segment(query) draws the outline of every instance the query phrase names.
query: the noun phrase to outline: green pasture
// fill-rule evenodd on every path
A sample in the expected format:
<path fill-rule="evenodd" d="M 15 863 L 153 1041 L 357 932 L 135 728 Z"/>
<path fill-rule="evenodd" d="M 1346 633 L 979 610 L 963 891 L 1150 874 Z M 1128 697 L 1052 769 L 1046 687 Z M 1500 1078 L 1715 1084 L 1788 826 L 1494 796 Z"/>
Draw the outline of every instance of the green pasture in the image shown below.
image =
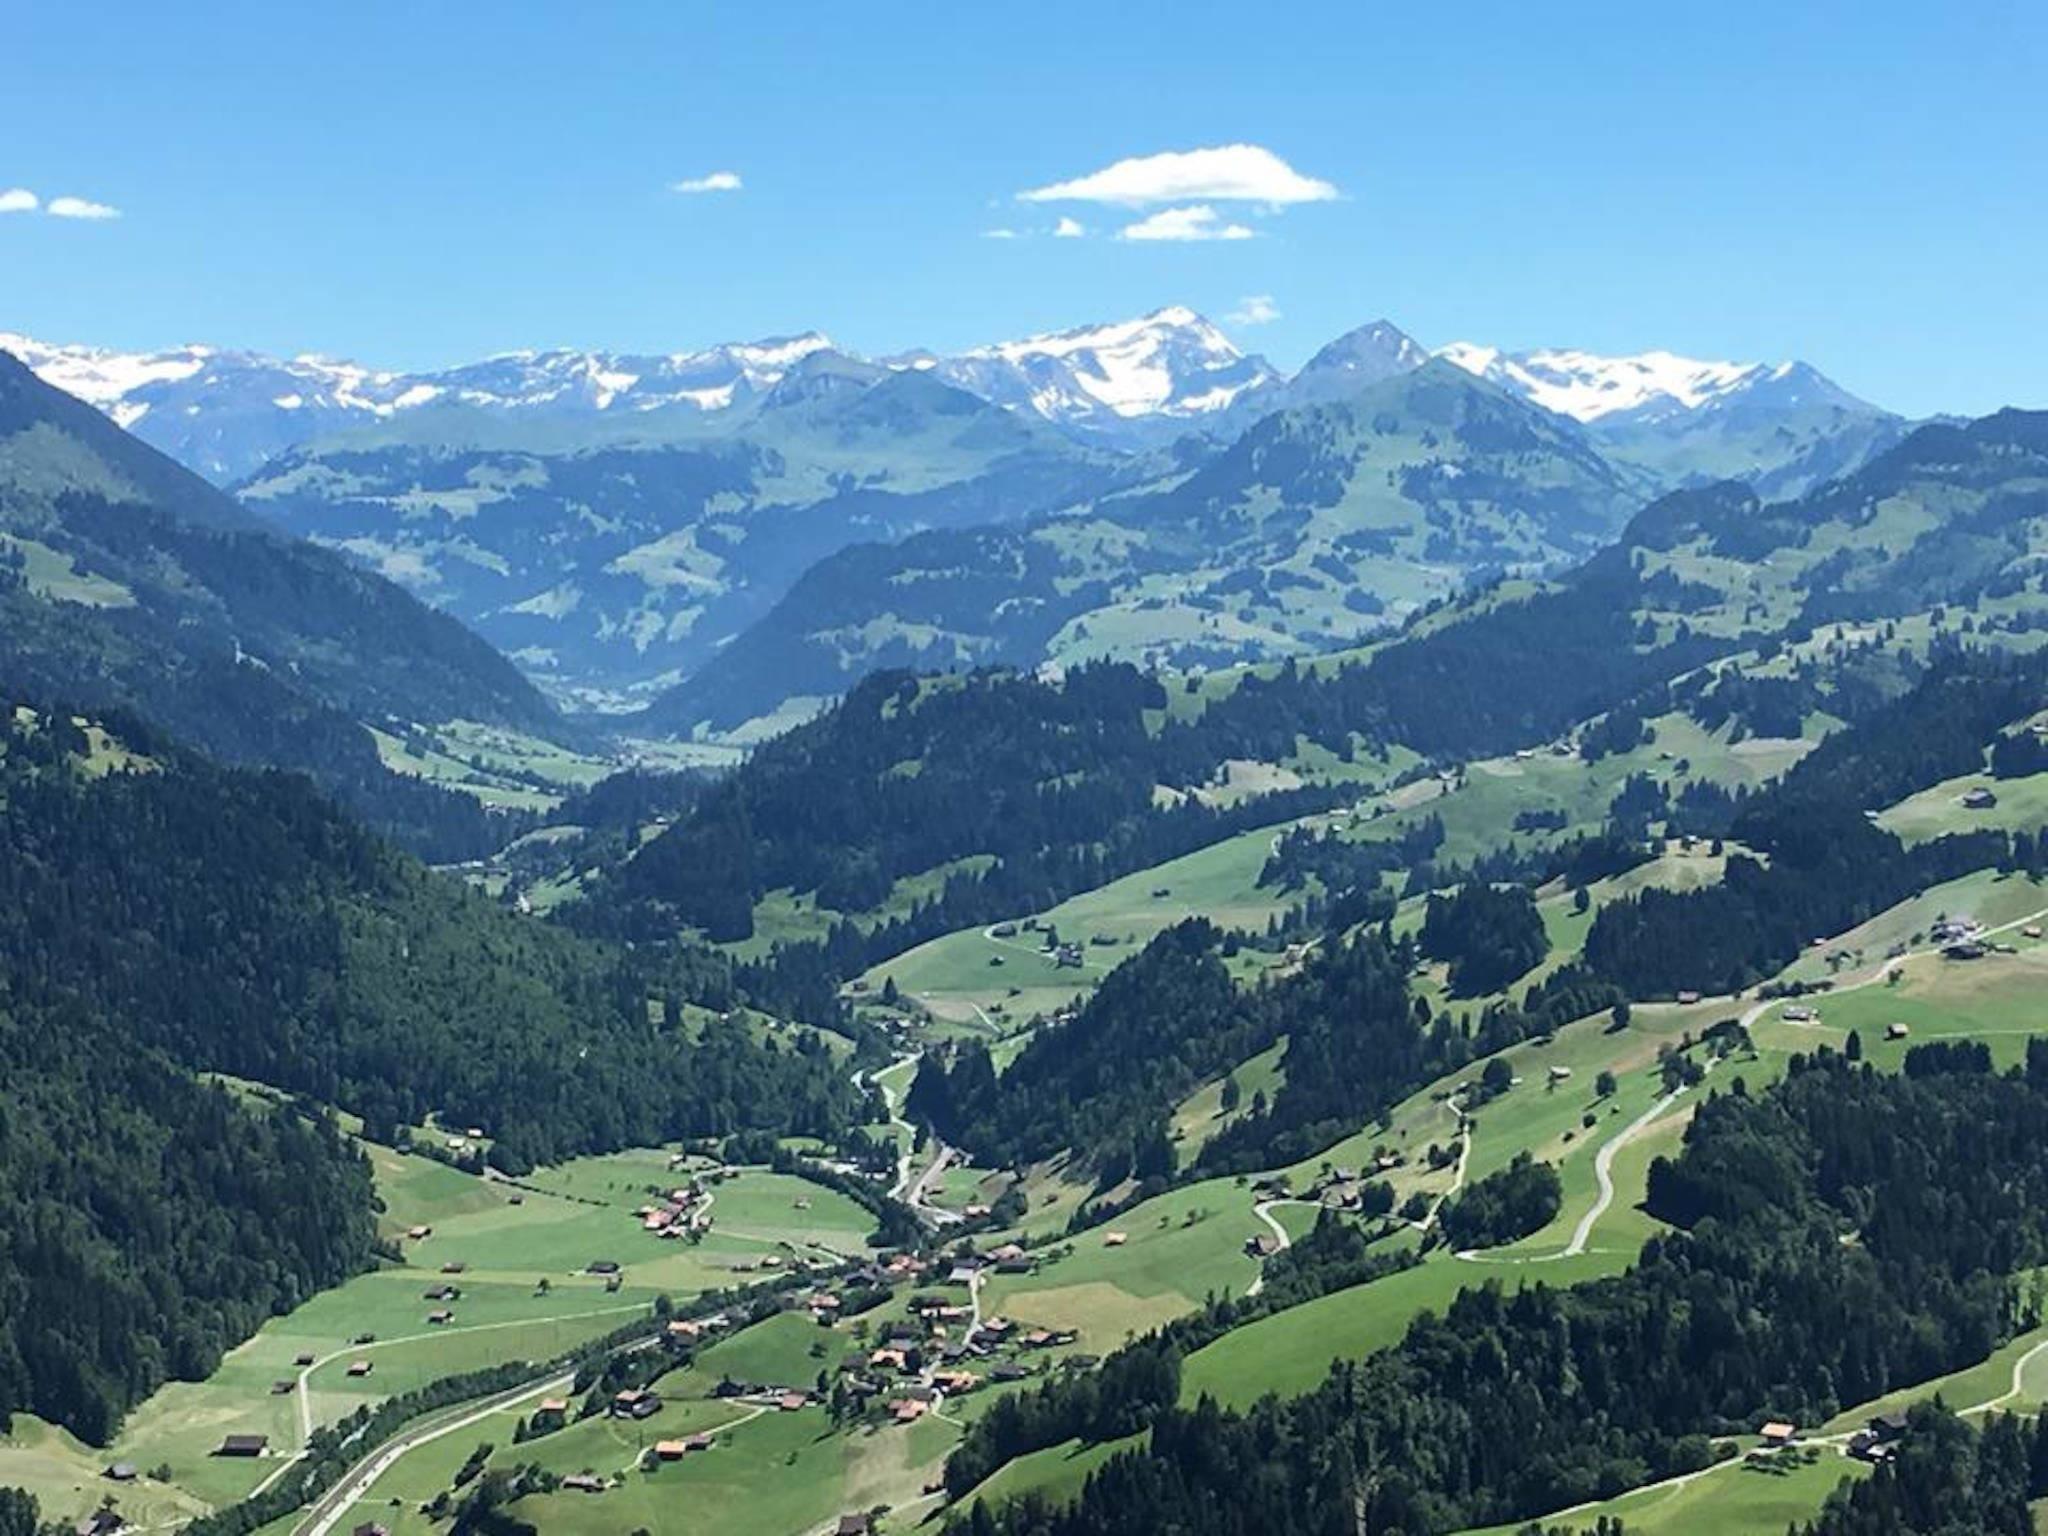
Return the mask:
<path fill-rule="evenodd" d="M 1813 1517 L 1827 1498 L 1842 1482 L 1867 1476 L 1870 1468 L 1830 1447 L 1813 1447 L 1809 1452 L 1770 1456 L 1752 1464 L 1737 1457 L 1681 1485 L 1655 1485 L 1606 1500 L 1569 1515 L 1543 1517 L 1543 1528 L 1590 1533 L 1599 1517 L 1620 1518 L 1631 1536 L 1782 1536 L 1787 1530 Z M 1519 1520 L 1468 1536 L 1515 1536 L 1527 1523 Z"/>
<path fill-rule="evenodd" d="M 1245 1408 L 1270 1392 L 1290 1397 L 1312 1390 L 1324 1380 L 1332 1363 L 1342 1358 L 1360 1358 L 1397 1342 L 1422 1311 L 1442 1312 L 1461 1290 L 1492 1284 L 1514 1289 L 1530 1284 L 1561 1286 L 1620 1272 L 1627 1263 L 1616 1254 L 1591 1253 L 1550 1263 L 1489 1266 L 1459 1262 L 1447 1255 L 1433 1256 L 1421 1265 L 1293 1307 L 1234 1330 L 1188 1357 L 1183 1368 L 1182 1401 L 1190 1404 L 1206 1393 L 1228 1407 Z"/>
<path fill-rule="evenodd" d="M 1259 929 L 1297 898 L 1257 887 L 1258 876 L 1282 827 L 1244 833 L 1073 897 L 1038 916 L 1055 927 L 1062 940 L 1081 944 L 1083 963 L 1079 968 L 1059 968 L 1042 950 L 1040 933 L 1020 931 L 1009 937 L 993 937 L 989 927 L 963 930 L 932 940 L 872 968 L 863 979 L 875 993 L 892 977 L 900 990 L 943 1017 L 962 1020 L 1000 1004 L 1013 1020 L 1054 1011 L 1090 991 L 1101 979 L 1163 929 L 1194 915 L 1206 916 L 1223 926 Z M 1113 942 L 1093 943 L 1098 935 Z"/>
<path fill-rule="evenodd" d="M 1814 935 L 1820 941 L 1780 974 L 1780 979 L 1810 983 L 1835 978 L 1850 979 L 1877 966 L 1894 951 L 1927 946 L 1932 925 L 1942 917 L 1967 917 L 1994 929 L 2018 922 L 2048 907 L 2048 883 L 1986 869 L 1934 886 L 1839 935 Z M 2001 943 L 2027 943 L 2016 931 L 2000 935 Z"/>
<path fill-rule="evenodd" d="M 2048 823 L 2048 773 L 2013 779 L 1995 779 L 1987 773 L 1974 773 L 1944 781 L 1891 806 L 1878 817 L 1878 823 L 1911 845 L 1952 833 L 1986 829 L 2037 832 Z M 1996 806 L 1976 810 L 1963 804 L 1965 793 L 1984 789 L 1996 796 Z"/>
<path fill-rule="evenodd" d="M 1231 1072 L 1202 1086 L 1176 1106 L 1168 1131 L 1178 1150 L 1178 1162 L 1185 1167 L 1216 1134 L 1250 1113 L 1255 1095 L 1263 1093 L 1269 1103 L 1286 1082 L 1282 1062 L 1287 1045 L 1284 1036 L 1275 1044 L 1235 1067 Z M 1235 1078 L 1241 1092 L 1236 1109 L 1226 1112 L 1221 1105 L 1227 1078 Z"/>
<path fill-rule="evenodd" d="M 715 1380 L 728 1375 L 737 1382 L 809 1390 L 821 1369 L 830 1376 L 854 1346 L 848 1331 L 821 1326 L 806 1313 L 787 1310 L 722 1339 L 700 1352 L 694 1363 L 695 1374 Z"/>
<path fill-rule="evenodd" d="M 103 1476 L 107 1468 L 126 1455 L 86 1445 L 64 1429 L 17 1411 L 6 1434 L 0 1437 L 0 1485 L 22 1489 L 37 1498 L 43 1520 L 67 1525 L 93 1512 L 108 1495 L 129 1524 L 146 1528 L 182 1523 L 206 1511 L 207 1502 L 186 1488 L 148 1476 L 157 1463 L 136 1463 L 142 1475 L 131 1482 L 118 1484 Z"/>
<path fill-rule="evenodd" d="M 1818 1021 L 1796 1024 L 1783 1019 L 1784 1004 L 1775 1005 L 1753 1031 L 1760 1046 L 1811 1050 L 1824 1043 L 1841 1050 L 1852 1030 L 1858 1035 L 1866 1061 L 1896 1070 L 1910 1046 L 1932 1040 L 1965 1037 L 1983 1039 L 2000 1067 L 2024 1061 L 2027 1039 L 2048 1032 L 2048 948 L 2034 943 L 2013 954 L 1991 954 L 1974 961 L 1949 960 L 1937 955 L 1916 955 L 1896 964 L 1899 980 L 1803 1000 L 1820 1012 Z M 1906 1028 L 1903 1038 L 1888 1039 L 1895 1025 Z"/>
<path fill-rule="evenodd" d="M 1242 1293 L 1257 1276 L 1257 1262 L 1243 1251 L 1245 1241 L 1266 1229 L 1252 1213 L 1250 1192 L 1232 1179 L 1214 1179 L 1177 1189 L 1144 1202 L 1104 1226 L 1085 1231 L 1044 1254 L 1038 1272 L 1028 1276 L 993 1276 L 984 1288 L 984 1308 L 1029 1324 L 1078 1329 L 1082 1349 L 1103 1354 L 1126 1338 L 1197 1308 L 1208 1294 Z M 1112 1231 L 1126 1234 L 1123 1246 L 1109 1246 L 1105 1239 Z"/>
<path fill-rule="evenodd" d="M 818 1409 L 793 1413 L 768 1412 L 746 1420 L 719 1435 L 716 1447 L 648 1471 L 625 1470 L 622 1485 L 600 1494 L 564 1492 L 522 1500 L 512 1507 L 517 1516 L 547 1531 L 608 1536 L 633 1528 L 702 1530 L 746 1536 L 794 1536 L 834 1520 L 838 1514 L 880 1503 L 907 1504 L 918 1497 L 925 1481 L 936 1474 L 958 1431 L 940 1421 L 834 1433 Z M 624 1453 L 610 1470 L 617 1471 L 635 1459 L 632 1446 L 617 1443 L 611 1449 Z"/>

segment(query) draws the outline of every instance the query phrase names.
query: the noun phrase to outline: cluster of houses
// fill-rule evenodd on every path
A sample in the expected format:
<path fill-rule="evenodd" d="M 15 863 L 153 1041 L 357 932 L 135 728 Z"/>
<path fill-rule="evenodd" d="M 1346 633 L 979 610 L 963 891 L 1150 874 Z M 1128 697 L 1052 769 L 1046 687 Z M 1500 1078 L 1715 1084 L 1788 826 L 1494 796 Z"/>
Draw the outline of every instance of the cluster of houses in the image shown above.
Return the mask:
<path fill-rule="evenodd" d="M 1375 1154 L 1370 1168 L 1341 1165 L 1326 1165 L 1320 1168 L 1314 1181 L 1300 1194 L 1295 1193 L 1289 1180 L 1283 1175 L 1261 1177 L 1251 1184 L 1250 1192 L 1255 1200 L 1278 1199 L 1298 1199 L 1316 1201 L 1336 1209 L 1356 1209 L 1362 1204 L 1366 1186 L 1405 1165 L 1405 1154 L 1381 1148 Z"/>
<path fill-rule="evenodd" d="M 1966 917 L 1943 917 L 1930 928 L 1930 938 L 1940 947 L 1943 957 L 1952 960 L 1972 960 L 1982 958 L 1991 949 L 1983 926 L 1974 919 Z"/>
<path fill-rule="evenodd" d="M 658 1200 L 640 1206 L 633 1212 L 643 1231 L 664 1239 L 680 1239 L 691 1233 L 701 1233 L 710 1227 L 709 1203 L 699 1185 L 694 1181 L 689 1184 L 672 1188 Z"/>
<path fill-rule="evenodd" d="M 1908 1426 L 1904 1414 L 1890 1413 L 1873 1416 L 1864 1428 L 1851 1435 L 1843 1448 L 1847 1455 L 1874 1465 L 1886 1464 L 1896 1456 L 1898 1444 L 1907 1434 Z M 1787 1421 L 1774 1420 L 1763 1423 L 1758 1432 L 1764 1451 L 1785 1450 L 1800 1443 L 1801 1435 L 1796 1425 Z"/>

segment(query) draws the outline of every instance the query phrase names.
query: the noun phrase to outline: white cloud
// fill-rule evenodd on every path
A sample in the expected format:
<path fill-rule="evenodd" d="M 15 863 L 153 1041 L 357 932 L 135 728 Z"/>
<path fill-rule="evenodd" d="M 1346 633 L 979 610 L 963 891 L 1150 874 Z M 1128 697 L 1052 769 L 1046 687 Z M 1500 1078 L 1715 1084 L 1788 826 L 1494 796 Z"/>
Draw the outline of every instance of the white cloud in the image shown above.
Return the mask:
<path fill-rule="evenodd" d="M 46 210 L 49 215 L 60 218 L 84 220 L 111 220 L 121 217 L 120 210 L 109 205 L 74 196 L 60 196 L 50 200 Z"/>
<path fill-rule="evenodd" d="M 1253 326 L 1271 323 L 1281 318 L 1281 313 L 1272 295 L 1250 295 L 1241 299 L 1237 308 L 1224 317 L 1227 322 L 1240 326 Z"/>
<path fill-rule="evenodd" d="M 1019 238 L 1019 234 L 1017 230 L 1007 227 L 998 227 L 982 231 L 982 238 L 1007 241 Z"/>
<path fill-rule="evenodd" d="M 1274 206 L 1330 200 L 1340 196 L 1334 184 L 1301 174 L 1274 152 L 1258 145 L 1238 144 L 1128 158 L 1087 175 L 1019 193 L 1019 199 L 1030 202 L 1083 201 L 1133 207 L 1195 199 L 1210 201 L 1241 201 Z"/>
<path fill-rule="evenodd" d="M 743 189 L 742 177 L 737 172 L 721 170 L 699 177 L 681 180 L 670 184 L 670 191 L 683 194 L 694 194 L 720 192 L 735 192 Z"/>
<path fill-rule="evenodd" d="M 1071 239 L 1085 237 L 1086 228 L 1077 220 L 1068 216 L 1063 216 L 1059 220 L 1053 232 L 1055 238 Z"/>
<path fill-rule="evenodd" d="M 36 194 L 24 188 L 13 188 L 0 191 L 0 214 L 8 213 L 35 212 L 40 206 L 40 200 Z"/>
<path fill-rule="evenodd" d="M 1223 222 L 1215 209 L 1206 205 L 1163 209 L 1120 230 L 1117 239 L 1125 241 L 1184 242 L 1248 240 L 1255 237 L 1255 231 L 1242 224 Z"/>

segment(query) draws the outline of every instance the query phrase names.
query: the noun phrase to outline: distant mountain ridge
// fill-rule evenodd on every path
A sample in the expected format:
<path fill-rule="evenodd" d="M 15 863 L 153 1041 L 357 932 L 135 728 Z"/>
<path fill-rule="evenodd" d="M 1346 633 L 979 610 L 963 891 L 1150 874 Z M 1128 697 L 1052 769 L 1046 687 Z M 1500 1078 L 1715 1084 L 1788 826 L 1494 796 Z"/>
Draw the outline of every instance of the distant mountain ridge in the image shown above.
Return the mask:
<path fill-rule="evenodd" d="M 1354 329 L 1325 346 L 1292 376 L 1237 346 L 1219 327 L 1186 306 L 1168 306 L 1134 320 L 1080 326 L 977 347 L 950 355 L 916 349 L 869 361 L 844 352 L 818 331 L 667 354 L 566 349 L 516 351 L 435 371 L 389 371 L 307 355 L 287 359 L 198 345 L 144 353 L 50 343 L 0 331 L 0 350 L 13 351 L 49 382 L 100 407 L 125 427 L 219 484 L 239 479 L 285 449 L 431 409 L 442 420 L 459 411 L 524 421 L 721 412 L 763 398 L 804 361 L 826 354 L 854 365 L 923 372 L 1019 413 L 1037 416 L 1086 441 L 1124 450 L 1161 446 L 1187 431 L 1229 437 L 1271 410 L 1328 399 L 1442 356 L 1544 408 L 1599 428 L 1671 426 L 1697 413 L 1741 400 L 1786 400 L 1805 411 L 1822 405 L 1858 418 L 1886 416 L 1802 362 L 1744 363 L 1697 360 L 1659 351 L 1617 357 L 1564 348 L 1513 352 L 1461 341 L 1432 353 L 1385 319 Z"/>
<path fill-rule="evenodd" d="M 1032 416 L 1005 410 L 926 371 L 896 370 L 815 349 L 749 402 L 712 413 L 651 411 L 622 424 L 629 432 L 510 430 L 500 421 L 478 435 L 474 417 L 445 426 L 427 413 L 279 455 L 238 487 L 243 502 L 281 527 L 352 555 L 462 619 L 561 696 L 590 708 L 615 709 L 694 670 L 774 605 L 809 566 L 856 541 L 892 542 L 921 532 L 1033 515 L 1118 488 L 1148 473 L 1144 461 L 1086 447 Z"/>
<path fill-rule="evenodd" d="M 560 699 L 604 711 L 628 710 L 681 683 L 687 699 L 722 694 L 705 718 L 728 720 L 737 701 L 809 700 L 875 665 L 944 666 L 979 657 L 1092 654 L 1212 664 L 1354 641 L 1477 576 L 1577 559 L 1638 505 L 1668 491 L 1738 478 L 1771 500 L 1800 495 L 1896 444 L 1909 424 L 1856 398 L 1807 365 L 1714 363 L 1657 352 L 1617 358 L 1566 350 L 1511 353 L 1459 343 L 1435 355 L 1384 317 L 1331 340 L 1290 376 L 1245 351 L 1194 310 L 1171 306 L 1131 321 L 1047 333 L 958 353 L 858 358 L 816 333 L 671 355 L 525 351 L 429 375 L 208 350 L 130 356 L 14 340 L 30 363 L 160 448 L 215 472 L 260 460 L 234 484 L 244 504 L 292 532 L 345 552 L 475 628 Z M 789 626 L 779 606 L 800 584 L 814 606 L 798 620 L 808 656 L 784 678 L 761 677 L 734 692 L 699 672 L 759 671 L 753 625 Z M 921 571 L 950 534 L 974 528 L 987 564 Z M 848 575 L 896 567 L 896 589 L 853 599 Z M 918 542 L 901 564 L 873 553 L 830 567 L 850 546 Z M 1408 380 L 1385 424 L 1351 408 Z M 1208 487 L 1224 491 L 1182 526 L 1180 516 Z M 1002 530 L 1030 523 L 1025 556 Z"/>
<path fill-rule="evenodd" d="M 400 373 L 309 355 L 283 359 L 252 352 L 192 345 L 147 354 L 49 343 L 0 332 L 0 350 L 13 353 L 51 384 L 103 409 L 119 424 L 219 484 L 239 479 L 287 448 L 435 405 L 509 414 L 591 414 L 668 408 L 719 409 L 766 391 L 803 357 L 832 348 L 829 339 L 816 333 L 721 345 L 686 354 L 632 355 L 560 349 L 509 353 L 439 371 Z"/>
<path fill-rule="evenodd" d="M 1312 652 L 1363 639 L 1492 572 L 1546 570 L 1584 557 L 1614 535 L 1644 498 L 1639 480 L 1609 464 L 1579 425 L 1439 359 L 1327 400 L 1273 411 L 1188 474 L 1030 519 L 923 534 L 893 545 L 856 544 L 808 569 L 784 599 L 655 704 L 646 722 L 662 730 L 729 729 L 800 699 L 832 695 L 874 669 L 1057 664 L 1104 658 L 1190 668 Z"/>

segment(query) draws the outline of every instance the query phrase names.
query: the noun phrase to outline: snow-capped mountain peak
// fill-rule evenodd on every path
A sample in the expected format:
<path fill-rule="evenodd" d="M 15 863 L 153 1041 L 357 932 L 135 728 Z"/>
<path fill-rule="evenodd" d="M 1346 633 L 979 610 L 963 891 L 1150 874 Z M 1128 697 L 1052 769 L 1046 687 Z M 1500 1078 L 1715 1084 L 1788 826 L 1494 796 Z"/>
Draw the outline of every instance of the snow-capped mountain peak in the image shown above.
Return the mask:
<path fill-rule="evenodd" d="M 1541 349 L 1514 353 L 1460 341 L 1440 349 L 1438 355 L 1549 410 L 1586 422 L 1625 416 L 1634 420 L 1654 420 L 1669 414 L 1696 410 L 1794 366 L 1699 360 L 1659 350 L 1624 356 L 1609 356 L 1573 349 Z"/>
<path fill-rule="evenodd" d="M 1355 328 L 1323 346 L 1299 371 L 1285 389 L 1288 404 L 1305 405 L 1342 397 L 1423 366 L 1430 354 L 1391 322 L 1383 319 Z"/>
<path fill-rule="evenodd" d="M 286 358 L 194 345 L 155 352 L 128 352 L 88 346 L 53 345 L 13 333 L 0 333 L 0 350 L 11 351 L 46 381 L 104 410 L 121 425 L 216 481 L 233 482 L 285 448 L 439 402 L 497 413 L 644 411 L 671 408 L 716 411 L 767 392 L 802 360 L 832 349 L 830 339 L 815 331 L 664 355 L 634 355 L 567 349 L 532 349 L 508 352 L 446 369 L 412 373 L 378 369 L 309 352 Z"/>
<path fill-rule="evenodd" d="M 18 334 L 0 331 L 0 349 L 13 354 L 49 384 L 108 412 L 122 427 L 128 427 L 147 410 L 147 405 L 130 403 L 129 397 L 150 386 L 179 382 L 199 372 L 213 354 L 212 349 L 193 345 L 154 353 L 126 353 L 104 348 L 55 346 Z"/>
<path fill-rule="evenodd" d="M 1325 345 L 1290 379 L 1238 346 L 1189 306 L 1171 305 L 1135 318 L 1032 335 L 947 355 L 920 349 L 869 362 L 840 351 L 817 330 L 670 353 L 633 354 L 559 348 L 512 351 L 444 369 L 403 373 L 310 353 L 284 358 L 195 344 L 147 353 L 54 344 L 0 332 L 0 348 L 15 353 L 45 380 L 103 409 L 121 425 L 216 481 L 232 483 L 287 448 L 428 407 L 512 416 L 724 410 L 747 403 L 812 397 L 896 370 L 927 371 L 949 385 L 1090 439 L 1127 447 L 1158 444 L 1192 430 L 1225 437 L 1270 410 L 1338 400 L 1424 364 L 1432 354 L 1384 318 L 1356 328 Z M 1758 364 L 1699 360 L 1659 350 L 1618 357 L 1565 348 L 1516 352 L 1460 341 L 1433 354 L 1553 412 L 1605 429 L 1812 408 L 1873 411 L 1803 363 Z"/>
<path fill-rule="evenodd" d="M 1079 327 L 976 348 L 932 365 L 947 381 L 1001 403 L 1030 411 L 1065 425 L 1108 430 L 1140 418 L 1193 419 L 1223 410 L 1247 390 L 1277 381 L 1279 376 L 1261 358 L 1243 353 L 1211 322 L 1186 306 L 1170 306 L 1133 320 Z"/>

